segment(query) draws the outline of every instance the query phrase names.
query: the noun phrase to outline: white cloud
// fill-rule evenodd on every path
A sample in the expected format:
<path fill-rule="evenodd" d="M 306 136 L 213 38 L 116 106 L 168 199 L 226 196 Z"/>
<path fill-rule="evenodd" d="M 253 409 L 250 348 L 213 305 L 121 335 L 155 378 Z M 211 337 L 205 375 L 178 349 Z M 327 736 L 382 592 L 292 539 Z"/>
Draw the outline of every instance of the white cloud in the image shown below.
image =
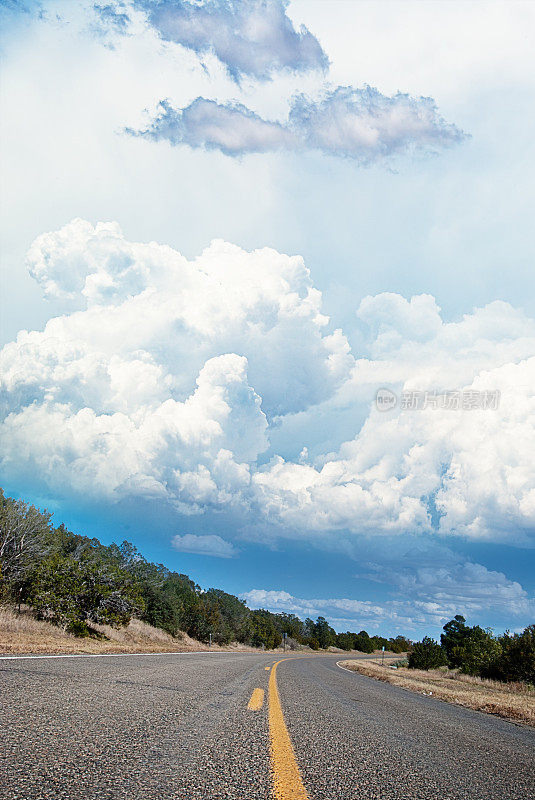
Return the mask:
<path fill-rule="evenodd" d="M 66 314 L 49 320 L 43 331 L 23 332 L 0 352 L 0 406 L 3 474 L 10 483 L 30 474 L 59 494 L 77 493 L 113 502 L 134 495 L 164 498 L 183 513 L 197 513 L 207 508 L 238 508 L 244 524 L 270 524 L 277 535 L 320 540 L 329 531 L 374 535 L 436 534 L 525 543 L 535 528 L 535 394 L 535 323 L 502 301 L 492 303 L 453 322 L 444 322 L 434 298 L 425 294 L 408 300 L 391 292 L 362 299 L 357 314 L 369 328 L 368 355 L 355 361 L 343 332 L 331 329 L 303 260 L 266 249 L 249 252 L 217 240 L 192 262 L 166 245 L 129 243 L 115 223 L 93 225 L 77 219 L 59 231 L 39 236 L 29 251 L 29 267 L 47 295 L 65 304 Z M 499 390 L 502 402 L 496 410 L 400 409 L 381 414 L 373 405 L 375 391 L 385 385 L 394 391 Z M 321 431 L 339 430 L 337 446 L 314 453 L 310 442 Z M 272 434 L 286 440 L 286 456 L 266 455 Z M 302 424 L 290 442 L 286 434 L 298 417 Z"/>
<path fill-rule="evenodd" d="M 249 482 L 249 464 L 265 447 L 266 420 L 260 408 L 260 400 L 247 383 L 245 358 L 230 353 L 208 360 L 199 374 L 195 391 L 182 402 L 169 397 L 156 403 L 140 404 L 128 412 L 80 407 L 80 393 L 70 391 L 73 383 L 69 374 L 60 389 L 64 396 L 61 401 L 45 391 L 40 401 L 19 403 L 4 419 L 0 432 L 3 472 L 12 480 L 31 473 L 32 481 L 40 482 L 59 495 L 71 494 L 116 502 L 126 497 L 139 496 L 168 501 L 184 513 L 196 512 L 207 506 L 232 505 Z M 82 373 L 76 376 L 75 385 L 92 377 Z M 70 365 L 66 362 L 59 367 L 67 373 Z M 122 367 L 128 372 L 132 364 L 124 363 Z M 128 392 L 128 383 L 121 386 Z M 105 376 L 113 381 L 113 374 Z"/>
<path fill-rule="evenodd" d="M 199 4 L 188 0 L 167 0 L 163 3 L 152 0 L 133 0 L 133 6 L 146 12 L 148 21 L 165 41 L 176 43 L 192 50 L 201 57 L 213 53 L 225 66 L 232 77 L 237 80 L 245 76 L 261 80 L 269 79 L 275 72 L 282 70 L 301 72 L 308 70 L 325 70 L 328 64 L 328 60 L 318 41 L 304 25 L 297 31 L 286 12 L 288 0 L 248 0 L 244 2 L 230 2 L 226 0 L 212 0 L 208 3 Z"/>
<path fill-rule="evenodd" d="M 353 363 L 347 342 L 339 332 L 328 331 L 328 318 L 321 314 L 321 293 L 313 287 L 308 270 L 299 256 L 290 257 L 266 248 L 249 253 L 223 241 L 214 241 L 195 261 L 189 262 L 175 249 L 154 243 L 143 244 L 127 242 L 116 223 L 93 225 L 77 219 L 57 232 L 41 235 L 33 244 L 27 257 L 30 270 L 48 296 L 65 301 L 67 309 L 87 309 L 86 313 L 52 319 L 42 335 L 30 334 L 35 348 L 63 346 L 62 342 L 76 343 L 84 352 L 101 353 L 105 361 L 124 353 L 147 362 L 162 373 L 156 382 L 161 388 L 183 394 L 191 389 L 196 375 L 208 358 L 233 351 L 248 358 L 250 375 L 269 415 L 304 408 L 328 395 L 346 377 Z M 32 360 L 41 361 L 41 356 L 27 347 L 22 351 Z"/>
<path fill-rule="evenodd" d="M 248 505 L 251 466 L 268 446 L 266 416 L 306 406 L 331 392 L 348 374 L 353 361 L 345 338 L 338 332 L 328 333 L 327 320 L 321 313 L 321 295 L 313 286 L 302 260 L 266 249 L 249 253 L 223 242 L 215 242 L 193 263 L 169 247 L 128 243 L 115 223 L 95 226 L 77 219 L 58 232 L 40 236 L 29 251 L 30 270 L 48 295 L 64 301 L 72 313 L 51 319 L 42 332 L 23 332 L 0 352 L 0 401 L 3 474 L 11 481 L 27 473 L 56 492 L 101 497 L 113 502 L 133 494 L 166 499 L 186 514 L 211 506 Z M 251 374 L 262 395 L 252 388 Z"/>
<path fill-rule="evenodd" d="M 331 400 L 305 414 L 312 431 L 318 420 L 335 419 L 347 409 L 373 406 L 356 437 L 343 443 L 336 452 L 320 455 L 310 463 L 275 458 L 252 476 L 262 509 L 292 534 L 301 529 L 308 536 L 330 529 L 377 535 L 408 532 L 460 534 L 475 538 L 522 542 L 532 535 L 535 523 L 534 495 L 535 469 L 530 453 L 535 446 L 535 327 L 533 321 L 504 303 L 494 303 L 467 316 L 457 323 L 443 323 L 433 299 L 425 296 L 408 301 L 396 295 L 381 295 L 363 300 L 359 314 L 374 326 L 376 334 L 369 347 L 374 357 L 358 359 L 351 377 Z M 451 389 L 501 392 L 500 406 L 497 410 L 455 411 L 437 408 L 416 411 L 397 409 L 385 414 L 373 408 L 374 393 L 382 386 L 390 386 L 400 395 L 403 390 L 441 392 Z"/>
<path fill-rule="evenodd" d="M 521 541 L 531 534 L 535 521 L 535 468 L 530 454 L 535 446 L 535 401 L 531 388 L 535 383 L 535 357 L 517 364 L 486 371 L 467 385 L 478 391 L 501 390 L 500 410 L 455 411 L 436 409 L 382 413 L 373 409 L 358 436 L 342 445 L 337 453 L 326 456 L 316 466 L 275 459 L 252 477 L 262 506 L 271 517 L 290 529 L 307 530 L 346 529 L 357 533 L 384 534 L 417 531 L 431 533 L 434 528 L 432 503 L 439 513 L 438 533 L 461 534 L 474 538 Z"/>
<path fill-rule="evenodd" d="M 415 98 L 401 92 L 389 98 L 370 86 L 360 89 L 340 86 L 326 91 L 317 101 L 302 94 L 291 99 L 288 121 L 282 123 L 266 120 L 243 105 L 231 102 L 222 104 L 200 97 L 182 109 L 176 109 L 167 101 L 161 101 L 156 115 L 143 130 L 126 129 L 128 133 L 156 141 L 167 140 L 173 145 L 185 144 L 195 148 L 218 149 L 227 155 L 238 156 L 253 153 L 284 150 L 297 151 L 316 150 L 328 155 L 351 158 L 362 164 L 391 159 L 395 156 L 416 151 L 429 152 L 461 142 L 467 137 L 461 130 L 441 117 L 432 98 Z"/>
<path fill-rule="evenodd" d="M 295 602 L 295 598 L 290 594 L 284 591 L 267 590 L 259 589 L 254 589 L 247 592 L 242 595 L 246 601 L 248 605 L 254 608 L 281 605 Z"/>
<path fill-rule="evenodd" d="M 183 552 L 225 558 L 232 558 L 237 552 L 232 543 L 225 540 L 218 535 L 203 535 L 186 534 L 173 536 L 172 545 L 178 551 Z"/>

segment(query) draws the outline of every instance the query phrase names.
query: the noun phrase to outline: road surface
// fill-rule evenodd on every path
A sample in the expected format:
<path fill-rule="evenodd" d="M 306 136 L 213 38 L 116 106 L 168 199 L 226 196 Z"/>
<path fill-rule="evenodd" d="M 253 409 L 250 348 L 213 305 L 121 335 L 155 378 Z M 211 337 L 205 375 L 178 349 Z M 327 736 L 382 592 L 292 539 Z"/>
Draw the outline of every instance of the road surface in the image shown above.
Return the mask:
<path fill-rule="evenodd" d="M 447 704 L 340 669 L 335 663 L 341 656 L 274 656 L 269 654 L 201 653 L 197 654 L 0 659 L 0 796 L 5 800 L 176 800 L 256 800 L 429 800 L 526 800 L 535 794 L 535 730 Z"/>

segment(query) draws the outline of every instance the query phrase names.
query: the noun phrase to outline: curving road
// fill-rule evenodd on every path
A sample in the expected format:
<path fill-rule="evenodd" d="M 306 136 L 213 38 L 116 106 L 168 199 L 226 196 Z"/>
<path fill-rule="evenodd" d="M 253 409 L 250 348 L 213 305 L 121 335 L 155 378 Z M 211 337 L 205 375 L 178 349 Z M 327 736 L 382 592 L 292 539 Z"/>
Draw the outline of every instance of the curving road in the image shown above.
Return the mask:
<path fill-rule="evenodd" d="M 39 658 L 0 658 L 0 796 L 6 800 L 141 800 L 196 799 L 271 800 L 429 800 L 525 800 L 535 794 L 535 730 L 418 695 L 338 668 L 335 656 L 282 656 L 228 653 L 201 653 L 172 655 Z"/>

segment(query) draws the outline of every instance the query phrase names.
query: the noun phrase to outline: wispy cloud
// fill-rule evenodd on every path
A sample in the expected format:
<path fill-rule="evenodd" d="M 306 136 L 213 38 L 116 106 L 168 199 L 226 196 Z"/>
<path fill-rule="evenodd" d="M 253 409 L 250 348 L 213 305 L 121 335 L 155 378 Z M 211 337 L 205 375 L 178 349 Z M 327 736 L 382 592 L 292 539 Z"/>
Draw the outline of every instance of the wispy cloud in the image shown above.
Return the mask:
<path fill-rule="evenodd" d="M 355 631 L 363 627 L 373 630 L 387 622 L 392 631 L 416 630 L 420 628 L 439 628 L 457 613 L 463 613 L 468 618 L 480 619 L 482 614 L 493 614 L 496 618 L 505 620 L 521 616 L 529 618 L 535 610 L 535 599 L 531 598 L 519 583 L 508 579 L 503 573 L 489 570 L 479 563 L 460 562 L 423 569 L 413 568 L 411 564 L 404 564 L 404 570 L 390 571 L 382 566 L 383 581 L 396 588 L 396 599 L 376 602 L 339 597 L 321 598 L 298 598 L 283 590 L 252 589 L 241 596 L 251 608 L 266 608 L 275 612 L 290 612 L 302 617 L 324 615 L 335 621 L 337 628 L 350 627 Z"/>
<path fill-rule="evenodd" d="M 400 92 L 388 98 L 375 88 L 367 86 L 361 89 L 342 87 L 327 90 L 318 100 L 299 94 L 291 100 L 288 119 L 284 122 L 266 120 L 240 103 L 219 103 L 199 97 L 183 109 L 176 109 L 167 101 L 161 101 L 156 115 L 143 130 L 127 129 L 127 133 L 156 141 L 166 140 L 173 145 L 187 145 L 194 148 L 217 149 L 228 155 L 240 156 L 252 153 L 275 151 L 318 151 L 328 155 L 350 158 L 362 164 L 385 160 L 411 151 L 430 152 L 462 142 L 468 135 L 440 115 L 433 99 L 426 97 L 415 98 Z"/>
<path fill-rule="evenodd" d="M 7 14 L 33 14 L 40 15 L 42 12 L 42 2 L 39 0 L 0 0 L 0 16 Z"/>
<path fill-rule="evenodd" d="M 183 109 L 175 110 L 167 100 L 160 103 L 157 115 L 147 128 L 139 132 L 128 128 L 127 133 L 157 141 L 166 140 L 173 145 L 183 144 L 195 148 L 215 149 L 231 156 L 239 156 L 245 153 L 266 152 L 283 149 L 293 149 L 297 144 L 294 134 L 285 126 L 278 123 L 265 120 L 240 103 L 221 104 L 199 97 Z"/>
<path fill-rule="evenodd" d="M 172 546 L 179 551 L 194 554 L 205 555 L 223 558 L 231 558 L 237 554 L 236 548 L 229 542 L 218 535 L 203 535 L 186 534 L 182 535 L 176 535 L 172 540 Z"/>
<path fill-rule="evenodd" d="M 298 31 L 286 13 L 288 0 L 248 0 L 244 3 L 233 0 L 211 0 L 201 3 L 184 0 L 133 0 L 133 7 L 146 12 L 149 23 L 164 40 L 177 43 L 196 52 L 201 58 L 212 53 L 224 64 L 230 76 L 236 80 L 246 76 L 259 80 L 269 79 L 274 73 L 283 70 L 299 72 L 328 68 L 328 59 L 316 37 L 303 25 Z"/>
<path fill-rule="evenodd" d="M 112 29 L 116 32 L 122 34 L 126 33 L 130 22 L 130 18 L 124 7 L 119 7 L 110 3 L 96 3 L 93 8 L 103 27 L 103 28 Z"/>

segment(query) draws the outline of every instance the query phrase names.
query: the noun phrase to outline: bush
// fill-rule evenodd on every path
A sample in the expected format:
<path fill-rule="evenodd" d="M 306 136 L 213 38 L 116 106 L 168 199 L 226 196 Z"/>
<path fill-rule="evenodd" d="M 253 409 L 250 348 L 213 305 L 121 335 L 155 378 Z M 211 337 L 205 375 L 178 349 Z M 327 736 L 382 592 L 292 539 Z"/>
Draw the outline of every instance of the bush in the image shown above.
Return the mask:
<path fill-rule="evenodd" d="M 398 635 L 395 639 L 393 638 L 390 639 L 389 649 L 395 653 L 409 652 L 412 648 L 412 641 L 402 635 Z"/>
<path fill-rule="evenodd" d="M 129 574 L 112 563 L 98 558 L 98 554 L 88 548 L 76 557 L 56 553 L 42 560 L 34 569 L 28 593 L 28 601 L 40 619 L 48 619 L 79 635 L 87 635 L 89 622 L 119 626 L 128 624 L 136 605 L 140 600 L 134 587 L 130 585 Z"/>
<path fill-rule="evenodd" d="M 368 653 L 372 653 L 374 650 L 374 644 L 371 638 L 368 633 L 364 629 L 356 635 L 354 645 L 355 649 L 361 652 Z"/>
<path fill-rule="evenodd" d="M 453 649 L 453 659 L 463 673 L 473 675 L 483 675 L 489 672 L 493 666 L 500 658 L 502 648 L 498 640 L 494 638 L 489 630 L 485 630 L 475 625 L 463 639 L 461 644 Z"/>
<path fill-rule="evenodd" d="M 520 634 L 511 635 L 508 633 L 498 639 L 501 650 L 501 655 L 486 671 L 486 676 L 505 681 L 517 681 L 535 684 L 535 625 L 530 625 Z"/>
<path fill-rule="evenodd" d="M 447 664 L 447 657 L 442 647 L 436 641 L 429 637 L 425 637 L 422 641 L 414 644 L 413 649 L 408 658 L 408 667 L 412 669 L 418 669 L 427 670 L 437 668 L 443 665 Z"/>

